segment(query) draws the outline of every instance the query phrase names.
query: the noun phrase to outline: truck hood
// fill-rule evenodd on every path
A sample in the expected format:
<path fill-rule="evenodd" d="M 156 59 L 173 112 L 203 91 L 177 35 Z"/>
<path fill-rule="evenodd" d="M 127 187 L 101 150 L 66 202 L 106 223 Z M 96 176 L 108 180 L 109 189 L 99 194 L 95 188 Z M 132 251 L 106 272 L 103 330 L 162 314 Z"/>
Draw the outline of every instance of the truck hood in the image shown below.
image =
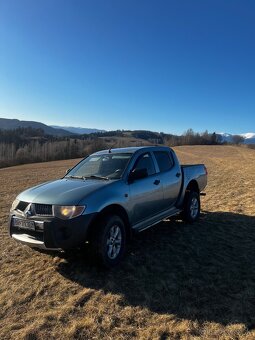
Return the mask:
<path fill-rule="evenodd" d="M 78 205 L 80 201 L 92 192 L 94 192 L 102 187 L 110 184 L 115 181 L 96 180 L 90 179 L 85 180 L 79 179 L 70 179 L 64 178 L 62 179 L 44 183 L 31 188 L 26 190 L 20 194 L 19 194 L 17 198 L 22 201 L 36 203 L 44 204 L 67 205 Z"/>

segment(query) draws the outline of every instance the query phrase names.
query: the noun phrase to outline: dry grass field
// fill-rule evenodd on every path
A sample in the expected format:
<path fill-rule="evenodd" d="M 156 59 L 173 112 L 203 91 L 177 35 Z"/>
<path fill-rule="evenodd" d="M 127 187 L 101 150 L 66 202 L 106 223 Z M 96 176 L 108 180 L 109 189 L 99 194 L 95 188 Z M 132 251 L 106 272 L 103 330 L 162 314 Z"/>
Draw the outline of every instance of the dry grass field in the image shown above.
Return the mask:
<path fill-rule="evenodd" d="M 188 146 L 174 148 L 183 163 L 206 163 L 209 174 L 209 180 L 206 197 L 202 198 L 202 213 L 200 221 L 192 226 L 177 220 L 164 222 L 136 236 L 128 248 L 128 253 L 121 266 L 111 271 L 100 270 L 90 263 L 84 254 L 73 251 L 67 254 L 38 252 L 17 244 L 7 235 L 8 212 L 12 201 L 19 192 L 40 182 L 60 177 L 76 160 L 72 160 L 19 166 L 0 170 L 0 339 L 183 339 L 255 339 L 255 150 L 229 146 Z"/>

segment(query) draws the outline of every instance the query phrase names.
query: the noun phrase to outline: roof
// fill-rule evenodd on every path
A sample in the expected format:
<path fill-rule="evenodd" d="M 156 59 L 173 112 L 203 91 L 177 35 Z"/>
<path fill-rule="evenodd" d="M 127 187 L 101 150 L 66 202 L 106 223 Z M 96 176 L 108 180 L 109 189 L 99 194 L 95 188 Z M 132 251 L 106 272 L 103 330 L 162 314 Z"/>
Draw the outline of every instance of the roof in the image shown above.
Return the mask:
<path fill-rule="evenodd" d="M 139 147 L 133 147 L 119 148 L 115 148 L 110 150 L 110 153 L 134 153 L 138 151 L 139 150 L 150 151 L 154 149 L 156 149 L 160 150 L 165 149 L 169 150 L 169 148 L 165 146 L 141 146 Z M 109 153 L 109 149 L 105 149 L 107 150 L 103 150 L 93 153 L 98 155 L 102 154 Z"/>

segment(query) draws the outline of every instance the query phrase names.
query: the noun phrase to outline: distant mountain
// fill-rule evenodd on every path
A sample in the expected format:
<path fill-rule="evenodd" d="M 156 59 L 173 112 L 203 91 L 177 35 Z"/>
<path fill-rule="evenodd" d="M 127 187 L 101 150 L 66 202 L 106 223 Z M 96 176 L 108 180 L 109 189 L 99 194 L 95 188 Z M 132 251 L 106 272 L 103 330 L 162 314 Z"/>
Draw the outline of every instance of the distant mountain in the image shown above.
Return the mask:
<path fill-rule="evenodd" d="M 245 144 L 255 144 L 255 133 L 244 133 L 246 134 L 241 134 L 242 138 L 243 136 L 245 140 L 244 141 Z"/>
<path fill-rule="evenodd" d="M 27 128 L 25 127 L 30 127 L 36 129 L 42 129 L 45 133 L 46 134 L 58 136 L 68 136 L 72 134 L 70 131 L 67 131 L 63 129 L 54 128 L 45 124 L 39 122 L 33 121 L 26 121 L 15 119 L 0 118 L 0 129 L 4 130 L 8 130 L 15 129 L 20 127 Z"/>
<path fill-rule="evenodd" d="M 92 133 L 105 132 L 105 130 L 101 130 L 93 128 L 89 128 L 75 127 L 71 127 L 51 125 L 51 127 L 59 129 L 63 129 L 72 133 L 77 134 L 88 134 Z"/>
<path fill-rule="evenodd" d="M 226 133 L 216 133 L 221 136 L 221 141 L 224 142 L 230 143 L 233 141 L 233 137 L 232 134 Z"/>
<path fill-rule="evenodd" d="M 242 134 L 237 134 L 244 138 L 244 144 L 255 144 L 255 133 L 246 133 Z M 231 143 L 233 142 L 233 138 L 234 134 L 224 133 L 218 133 L 219 136 L 220 134 L 222 138 L 222 142 L 226 142 Z"/>

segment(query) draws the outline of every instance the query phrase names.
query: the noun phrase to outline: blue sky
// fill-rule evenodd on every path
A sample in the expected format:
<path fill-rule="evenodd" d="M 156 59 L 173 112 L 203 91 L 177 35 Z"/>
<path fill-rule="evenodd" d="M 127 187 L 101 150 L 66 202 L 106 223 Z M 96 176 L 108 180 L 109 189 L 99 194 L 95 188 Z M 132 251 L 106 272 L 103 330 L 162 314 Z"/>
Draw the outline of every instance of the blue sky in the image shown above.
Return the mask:
<path fill-rule="evenodd" d="M 0 0 L 0 117 L 4 117 L 41 121 L 45 123 L 70 126 L 96 127 L 102 129 L 143 129 L 176 133 L 192 128 L 196 131 L 211 131 L 237 133 L 255 131 L 255 1 L 217 0 L 157 0 L 153 1 L 147 0 L 126 1 L 116 0 Z"/>

